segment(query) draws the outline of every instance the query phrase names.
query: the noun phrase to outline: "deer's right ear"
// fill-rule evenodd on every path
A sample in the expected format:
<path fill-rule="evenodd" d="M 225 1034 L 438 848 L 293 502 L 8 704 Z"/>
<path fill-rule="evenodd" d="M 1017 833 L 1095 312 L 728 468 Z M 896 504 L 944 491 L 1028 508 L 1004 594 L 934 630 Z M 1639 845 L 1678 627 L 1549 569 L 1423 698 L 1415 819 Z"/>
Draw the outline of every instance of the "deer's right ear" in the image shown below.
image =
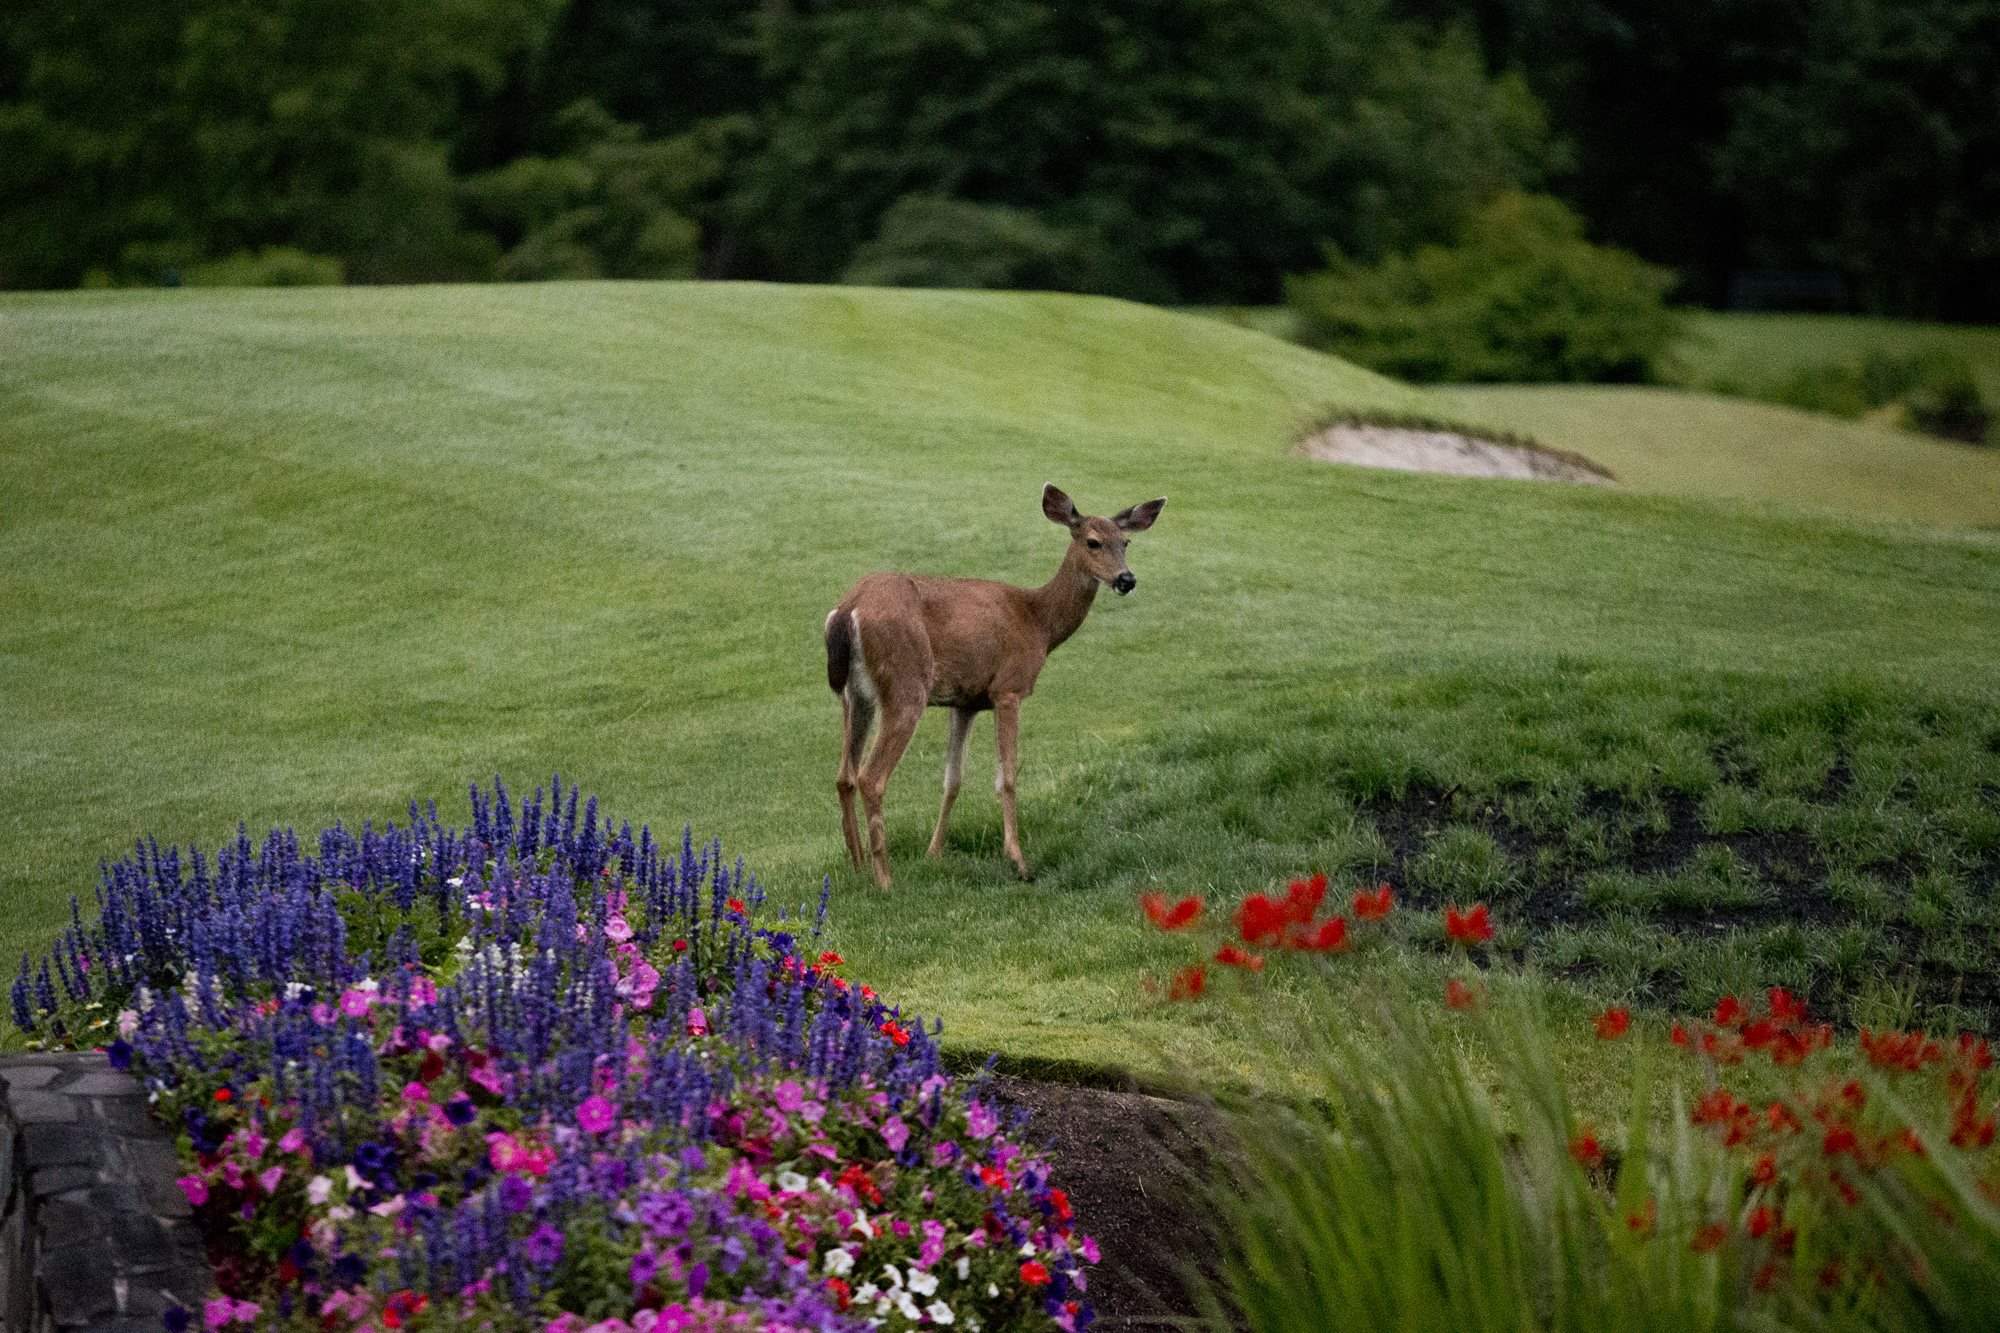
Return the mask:
<path fill-rule="evenodd" d="M 1045 516 L 1051 521 L 1071 529 L 1080 521 L 1080 516 L 1070 498 L 1061 490 L 1052 484 L 1045 484 L 1042 496 L 1042 506 Z"/>

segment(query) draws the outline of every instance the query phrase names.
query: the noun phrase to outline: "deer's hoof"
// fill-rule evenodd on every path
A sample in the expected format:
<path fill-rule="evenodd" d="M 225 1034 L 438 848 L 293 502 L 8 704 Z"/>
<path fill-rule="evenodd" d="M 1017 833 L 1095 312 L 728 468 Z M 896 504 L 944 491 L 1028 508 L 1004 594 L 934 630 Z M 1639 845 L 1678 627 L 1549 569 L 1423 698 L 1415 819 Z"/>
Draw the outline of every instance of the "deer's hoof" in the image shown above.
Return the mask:
<path fill-rule="evenodd" d="M 1025 882 L 1033 881 L 1034 877 L 1034 872 L 1031 866 L 1023 859 L 1017 859 L 1014 863 L 1018 879 Z"/>

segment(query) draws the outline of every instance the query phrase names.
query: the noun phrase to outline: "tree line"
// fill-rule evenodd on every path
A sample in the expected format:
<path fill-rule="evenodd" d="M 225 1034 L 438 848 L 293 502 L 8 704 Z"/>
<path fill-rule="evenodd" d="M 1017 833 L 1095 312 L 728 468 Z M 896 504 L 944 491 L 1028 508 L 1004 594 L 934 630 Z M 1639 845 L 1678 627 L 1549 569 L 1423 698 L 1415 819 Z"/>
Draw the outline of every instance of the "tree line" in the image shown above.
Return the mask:
<path fill-rule="evenodd" d="M 1878 313 L 1965 319 L 2000 318 L 2000 0 L 969 0 L 95 0 L 15 0 L 0 10 L 0 286 L 39 287 L 225 279 L 395 281 L 584 276 L 698 276 L 1054 287 L 1168 302 L 1264 302 L 1330 253 L 1363 264 L 1450 240 L 1497 195 L 1556 194 L 1603 240 L 1675 270 L 1683 298 L 1720 303 L 1746 270 L 1804 274 L 1814 299 Z"/>

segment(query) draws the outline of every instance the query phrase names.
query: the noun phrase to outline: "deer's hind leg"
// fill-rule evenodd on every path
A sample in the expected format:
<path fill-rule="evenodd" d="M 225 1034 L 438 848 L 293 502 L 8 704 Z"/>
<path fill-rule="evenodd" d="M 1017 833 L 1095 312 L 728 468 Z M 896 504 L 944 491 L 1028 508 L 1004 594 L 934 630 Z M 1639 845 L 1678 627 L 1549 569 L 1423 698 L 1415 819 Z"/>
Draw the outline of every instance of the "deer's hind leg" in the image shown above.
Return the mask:
<path fill-rule="evenodd" d="M 919 694 L 883 700 L 881 728 L 859 776 L 860 792 L 867 816 L 869 841 L 875 879 L 879 888 L 887 890 L 891 884 L 883 811 L 883 797 L 889 779 L 914 734 L 926 706 L 924 696 Z"/>
<path fill-rule="evenodd" d="M 872 701 L 855 689 L 850 688 L 842 692 L 843 724 L 842 749 L 836 785 L 841 811 L 842 832 L 852 866 L 863 867 L 865 856 L 855 809 L 855 795 L 858 788 L 862 754 L 875 719 L 875 709 Z"/>

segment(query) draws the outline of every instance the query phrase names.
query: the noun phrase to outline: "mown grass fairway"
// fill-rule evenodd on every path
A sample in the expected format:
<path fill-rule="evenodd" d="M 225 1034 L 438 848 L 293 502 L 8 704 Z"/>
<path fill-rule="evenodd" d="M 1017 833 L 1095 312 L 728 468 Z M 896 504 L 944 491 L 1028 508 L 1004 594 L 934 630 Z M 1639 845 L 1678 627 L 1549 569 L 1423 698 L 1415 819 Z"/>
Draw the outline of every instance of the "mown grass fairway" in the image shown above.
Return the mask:
<path fill-rule="evenodd" d="M 0 788 L 0 950 L 38 947 L 104 858 L 144 834 L 211 847 L 235 827 L 395 818 L 411 797 L 459 801 L 469 779 L 576 777 L 618 817 L 720 837 L 786 901 L 807 901 L 833 875 L 838 948 L 882 991 L 946 1020 L 954 1042 L 1028 1058 L 1155 1064 L 1165 1048 L 1225 1075 L 1244 1071 L 1226 1010 L 1166 1010 L 1141 996 L 1138 977 L 1182 962 L 1177 940 L 1141 929 L 1133 898 L 1143 888 L 1234 896 L 1313 869 L 1396 881 L 1415 903 L 1489 897 L 1508 946 L 1602 995 L 1701 1004 L 1723 989 L 1787 980 L 1843 1014 L 1993 1013 L 2000 952 L 2000 547 L 1990 538 L 1561 486 L 1438 479 L 1318 465 L 1288 453 L 1296 428 L 1321 408 L 1439 411 L 1427 397 L 1270 337 L 1132 305 L 1078 298 L 703 285 L 602 285 L 18 296 L 1 300 L 0 695 L 7 701 Z M 839 719 L 821 667 L 821 617 L 859 573 L 887 567 L 1041 582 L 1063 542 L 1037 509 L 1044 480 L 1100 513 L 1165 492 L 1166 514 L 1131 547 L 1138 594 L 1105 599 L 1045 672 L 1023 718 L 1022 827 L 1037 880 L 1017 885 L 1000 854 L 988 720 L 980 721 L 946 859 L 920 859 L 936 806 L 944 717 L 929 717 L 887 798 L 897 888 L 884 898 L 844 866 L 832 790 Z M 1280 1022 L 1336 1022 L 1364 997 L 1435 993 L 1447 968 L 1432 919 L 1405 915 L 1397 946 L 1335 960 L 1329 984 L 1276 966 L 1262 984 Z"/>

